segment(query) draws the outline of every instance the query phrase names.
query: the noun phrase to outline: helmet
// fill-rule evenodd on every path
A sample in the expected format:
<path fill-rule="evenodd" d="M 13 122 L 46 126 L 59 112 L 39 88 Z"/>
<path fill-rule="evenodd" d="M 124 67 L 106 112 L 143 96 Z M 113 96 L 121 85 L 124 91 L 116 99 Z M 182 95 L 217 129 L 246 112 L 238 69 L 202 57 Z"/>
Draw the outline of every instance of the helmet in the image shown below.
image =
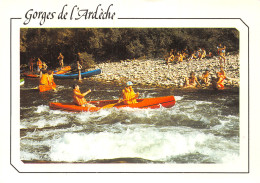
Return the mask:
<path fill-rule="evenodd" d="M 125 84 L 128 86 L 130 86 L 134 84 L 130 81 L 129 81 Z"/>

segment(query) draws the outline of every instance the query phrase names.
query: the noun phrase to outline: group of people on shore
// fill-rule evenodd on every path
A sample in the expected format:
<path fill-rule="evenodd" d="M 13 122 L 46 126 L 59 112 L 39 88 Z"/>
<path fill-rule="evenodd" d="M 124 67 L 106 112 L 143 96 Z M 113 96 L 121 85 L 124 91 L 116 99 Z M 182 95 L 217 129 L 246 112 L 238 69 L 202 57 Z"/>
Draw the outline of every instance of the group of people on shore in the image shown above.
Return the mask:
<path fill-rule="evenodd" d="M 171 63 L 175 63 L 175 64 L 183 62 L 184 60 L 189 61 L 194 59 L 195 60 L 202 60 L 202 59 L 207 57 L 210 58 L 213 56 L 211 51 L 210 53 L 209 51 L 208 56 L 205 49 L 204 48 L 200 48 L 197 50 L 195 50 L 191 53 L 189 53 L 188 49 L 186 49 L 179 51 L 172 49 L 171 50 L 167 56 L 165 58 L 167 64 Z"/>
<path fill-rule="evenodd" d="M 39 58 L 33 57 L 29 59 L 29 64 L 28 62 L 30 72 L 34 72 L 34 67 L 35 63 L 37 67 L 36 71 L 40 73 L 41 70 L 47 70 L 48 67 L 47 64 L 38 57 Z M 61 68 L 62 68 L 64 64 L 63 63 L 64 55 L 63 57 L 62 53 L 59 53 L 59 55 L 57 59 L 59 60 L 59 64 Z"/>
<path fill-rule="evenodd" d="M 199 79 L 196 77 L 194 72 L 192 72 L 190 73 L 190 77 L 186 77 L 185 80 L 184 84 L 184 88 L 194 88 L 198 86 L 201 87 L 206 87 L 210 85 L 211 84 L 214 89 L 224 89 L 224 80 L 226 79 L 226 75 L 223 67 L 221 65 L 219 72 L 216 72 L 216 77 L 211 77 L 211 83 L 209 78 L 210 74 L 208 70 L 206 70 L 199 78 Z"/>
<path fill-rule="evenodd" d="M 211 82 L 210 84 L 209 74 L 210 76 L 209 70 L 207 70 L 201 75 L 203 76 L 199 76 L 199 79 L 196 77 L 194 72 L 190 72 L 190 77 L 186 77 L 185 80 L 184 84 L 184 88 L 193 88 L 199 86 L 206 86 L 206 87 L 212 84 L 213 88 L 219 89 L 223 89 L 224 87 L 224 81 L 226 77 L 225 75 L 224 66 L 226 63 L 226 57 L 225 59 L 226 53 L 226 46 L 222 46 L 222 44 L 217 45 L 217 54 L 219 59 L 220 67 L 220 71 L 216 73 L 216 77 L 211 77 Z M 198 48 L 198 49 L 194 51 L 191 53 L 189 53 L 188 49 L 185 49 L 181 51 L 179 51 L 171 49 L 168 56 L 164 57 L 169 68 L 169 63 L 179 63 L 184 61 L 184 60 L 188 61 L 193 60 L 201 60 L 205 58 L 210 58 L 214 57 L 211 51 L 207 54 L 206 50 L 203 48 Z"/>
<path fill-rule="evenodd" d="M 169 63 L 175 63 L 175 64 L 183 62 L 184 60 L 188 61 L 195 60 L 201 60 L 205 58 L 212 58 L 213 56 L 212 52 L 210 50 L 207 55 L 205 48 L 198 48 L 198 49 L 193 51 L 190 53 L 186 47 L 184 50 L 178 51 L 175 49 L 171 49 L 171 50 L 168 55 L 165 56 L 166 63 L 169 65 Z M 226 49 L 226 46 L 222 46 L 220 43 L 217 47 L 217 53 L 219 58 L 220 64 L 221 66 L 223 60 L 225 65 L 226 58 L 225 60 Z"/>

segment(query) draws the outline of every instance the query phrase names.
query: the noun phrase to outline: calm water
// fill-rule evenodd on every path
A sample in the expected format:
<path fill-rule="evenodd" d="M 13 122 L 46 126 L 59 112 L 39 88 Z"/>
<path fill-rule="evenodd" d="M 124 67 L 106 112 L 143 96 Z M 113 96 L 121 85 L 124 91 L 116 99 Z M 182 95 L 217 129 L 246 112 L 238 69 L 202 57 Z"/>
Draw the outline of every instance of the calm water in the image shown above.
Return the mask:
<path fill-rule="evenodd" d="M 142 87 L 134 86 L 135 91 L 140 93 L 140 98 L 154 97 L 174 95 L 176 100 L 175 106 L 171 108 L 149 109 L 132 109 L 128 108 L 122 109 L 107 109 L 92 113 L 91 112 L 73 113 L 49 109 L 48 104 L 50 101 L 59 102 L 68 102 L 72 101 L 72 85 L 78 81 L 74 80 L 55 80 L 58 92 L 53 91 L 41 93 L 31 88 L 37 87 L 38 79 L 25 79 L 25 84 L 21 86 L 20 95 L 20 123 L 21 141 L 20 156 L 21 160 L 26 160 L 31 161 L 38 160 L 58 162 L 87 162 L 106 163 L 118 161 L 128 163 L 229 163 L 237 160 L 239 156 L 239 92 L 234 90 L 220 91 L 208 90 L 184 91 L 168 89 Z M 122 86 L 118 86 L 98 84 L 89 80 L 85 80 L 79 85 L 82 92 L 92 88 L 92 92 L 88 95 L 87 100 L 117 99 Z"/>

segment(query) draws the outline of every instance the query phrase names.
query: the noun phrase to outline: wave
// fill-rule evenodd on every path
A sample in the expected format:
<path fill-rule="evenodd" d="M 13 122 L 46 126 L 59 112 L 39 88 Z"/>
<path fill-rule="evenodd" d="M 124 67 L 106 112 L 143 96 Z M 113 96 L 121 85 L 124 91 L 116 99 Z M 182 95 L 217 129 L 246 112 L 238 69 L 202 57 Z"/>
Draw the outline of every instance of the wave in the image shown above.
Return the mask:
<path fill-rule="evenodd" d="M 102 132 L 94 133 L 81 132 L 77 129 L 78 133 L 64 131 L 64 133 L 60 134 L 61 131 L 51 139 L 47 138 L 39 142 L 31 142 L 32 137 L 23 139 L 21 143 L 29 145 L 35 148 L 42 146 L 48 146 L 48 154 L 44 156 L 49 158 L 44 160 L 50 161 L 81 162 L 87 162 L 92 160 L 122 158 L 126 157 L 131 158 L 140 158 L 155 161 L 174 163 L 186 163 L 184 156 L 198 154 L 207 157 L 208 162 L 219 163 L 234 161 L 239 155 L 239 145 L 236 143 L 214 135 L 205 133 L 193 129 L 180 127 L 160 127 L 149 125 L 126 125 L 119 123 L 103 127 Z M 27 160 L 32 160 L 36 157 L 30 155 L 30 152 L 27 157 L 24 149 L 20 159 Z M 38 134 L 40 135 L 46 136 L 46 133 Z"/>

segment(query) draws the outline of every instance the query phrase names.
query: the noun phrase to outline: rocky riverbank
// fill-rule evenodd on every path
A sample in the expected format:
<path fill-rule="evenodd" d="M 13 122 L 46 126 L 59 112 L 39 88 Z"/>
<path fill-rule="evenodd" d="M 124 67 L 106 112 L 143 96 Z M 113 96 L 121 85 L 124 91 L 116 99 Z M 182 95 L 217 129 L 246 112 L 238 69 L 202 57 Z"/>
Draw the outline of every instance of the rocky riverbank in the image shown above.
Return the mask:
<path fill-rule="evenodd" d="M 104 63 L 98 64 L 94 67 L 102 69 L 102 73 L 94 77 L 93 79 L 104 82 L 109 83 L 114 83 L 123 84 L 128 81 L 132 81 L 135 85 L 142 85 L 166 87 L 174 87 L 179 88 L 183 86 L 184 81 L 185 77 L 189 76 L 190 72 L 195 72 L 197 77 L 200 77 L 205 70 L 208 69 L 210 73 L 210 78 L 216 76 L 216 71 L 217 73 L 220 69 L 219 61 L 218 57 L 209 58 L 195 61 L 195 60 L 188 61 L 184 60 L 182 63 L 176 64 L 170 63 L 168 66 L 163 59 L 143 60 L 126 60 L 119 62 Z M 226 61 L 225 70 L 227 79 L 225 81 L 225 86 L 232 87 L 239 87 L 239 71 L 240 73 L 239 55 L 237 54 L 235 55 L 230 55 L 226 56 Z"/>

